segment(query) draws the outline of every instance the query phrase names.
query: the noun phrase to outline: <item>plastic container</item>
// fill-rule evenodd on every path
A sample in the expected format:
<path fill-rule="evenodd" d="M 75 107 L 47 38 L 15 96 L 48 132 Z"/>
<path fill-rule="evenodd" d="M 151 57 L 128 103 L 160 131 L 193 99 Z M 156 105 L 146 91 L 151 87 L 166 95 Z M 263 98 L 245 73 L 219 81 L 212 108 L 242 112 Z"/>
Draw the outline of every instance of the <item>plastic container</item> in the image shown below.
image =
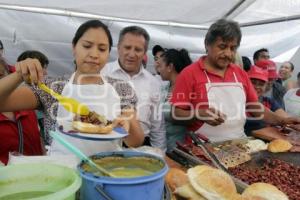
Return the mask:
<path fill-rule="evenodd" d="M 81 167 L 83 163 L 78 166 L 78 168 L 82 177 L 82 186 L 80 192 L 80 200 L 108 200 L 109 198 L 115 200 L 159 200 L 163 199 L 164 183 L 164 177 L 168 170 L 168 168 L 164 160 L 158 157 L 153 155 L 140 152 L 128 151 L 121 151 L 119 152 L 106 152 L 100 153 L 91 157 L 99 157 L 114 156 L 133 157 L 131 156 L 148 157 L 153 158 L 159 160 L 164 164 L 162 169 L 148 176 L 137 177 L 131 178 L 123 178 L 99 177 L 92 174 L 84 171 Z M 105 197 L 106 194 L 109 197 Z"/>
<path fill-rule="evenodd" d="M 24 164 L 12 165 L 0 168 L 0 200 L 15 200 L 19 199 L 34 200 L 74 200 L 76 191 L 78 190 L 81 184 L 81 179 L 75 170 L 65 167 L 57 165 L 51 164 L 42 164 Z"/>

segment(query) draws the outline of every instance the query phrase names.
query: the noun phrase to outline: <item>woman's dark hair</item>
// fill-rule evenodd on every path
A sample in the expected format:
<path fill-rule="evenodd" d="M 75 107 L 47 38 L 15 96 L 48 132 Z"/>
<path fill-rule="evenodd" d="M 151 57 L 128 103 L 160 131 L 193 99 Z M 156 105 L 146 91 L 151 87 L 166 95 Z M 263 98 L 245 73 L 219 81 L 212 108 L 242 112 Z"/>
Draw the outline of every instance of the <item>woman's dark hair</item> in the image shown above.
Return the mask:
<path fill-rule="evenodd" d="M 0 39 L 0 50 L 3 50 L 4 49 L 2 41 Z"/>
<path fill-rule="evenodd" d="M 242 56 L 243 68 L 245 71 L 249 71 L 251 67 L 252 63 L 251 65 L 251 60 L 247 57 L 246 56 Z"/>
<path fill-rule="evenodd" d="M 43 68 L 47 67 L 47 66 L 49 63 L 49 61 L 46 55 L 45 55 L 39 51 L 31 50 L 27 50 L 29 51 L 23 51 L 25 52 L 21 53 L 17 59 L 18 62 L 24 60 L 28 58 L 35 58 L 39 60 Z"/>
<path fill-rule="evenodd" d="M 176 72 L 179 73 L 187 66 L 191 64 L 192 62 L 192 61 L 187 50 L 185 49 L 178 50 L 176 49 L 169 49 L 164 52 L 162 57 L 163 59 L 166 63 L 168 65 L 172 63 L 174 67 Z"/>
<path fill-rule="evenodd" d="M 80 38 L 82 37 L 85 32 L 91 28 L 102 28 L 105 32 L 108 38 L 109 42 L 109 51 L 111 51 L 111 48 L 113 44 L 113 42 L 111 34 L 108 28 L 105 24 L 98 20 L 90 20 L 84 23 L 78 28 L 72 41 L 73 46 L 75 46 Z"/>
<path fill-rule="evenodd" d="M 240 44 L 241 38 L 242 36 L 240 28 L 238 23 L 234 21 L 225 19 L 220 19 L 210 26 L 210 27 L 205 37 L 205 45 L 209 45 L 214 43 L 217 39 L 219 37 L 220 37 L 225 41 L 230 41 L 234 39 L 237 39 L 238 47 Z"/>

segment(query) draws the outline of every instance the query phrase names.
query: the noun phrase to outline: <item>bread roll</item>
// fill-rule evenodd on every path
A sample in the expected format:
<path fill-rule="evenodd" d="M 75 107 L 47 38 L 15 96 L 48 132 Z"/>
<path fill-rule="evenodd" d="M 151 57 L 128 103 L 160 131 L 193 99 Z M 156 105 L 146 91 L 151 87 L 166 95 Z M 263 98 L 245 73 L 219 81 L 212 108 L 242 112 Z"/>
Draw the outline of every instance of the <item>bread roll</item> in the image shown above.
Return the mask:
<path fill-rule="evenodd" d="M 208 200 L 232 200 L 237 193 L 236 187 L 233 181 L 230 176 L 221 170 L 207 166 L 203 165 L 202 165 L 191 168 L 190 168 L 187 173 L 191 184 L 195 190 Z"/>
<path fill-rule="evenodd" d="M 246 189 L 242 194 L 242 196 L 246 197 L 249 196 L 255 196 L 263 198 L 266 200 L 288 200 L 288 197 L 282 192 L 274 186 L 270 184 L 264 183 L 255 183 L 246 188 Z"/>
<path fill-rule="evenodd" d="M 72 125 L 74 129 L 84 133 L 95 134 L 106 134 L 111 133 L 112 129 L 113 131 L 114 126 L 113 124 L 105 125 L 107 126 L 100 125 L 96 125 L 89 123 L 82 122 L 80 121 L 73 121 Z"/>
<path fill-rule="evenodd" d="M 263 141 L 259 139 L 254 139 L 256 140 L 249 140 L 246 144 L 246 145 L 248 149 L 247 148 L 247 153 L 253 153 L 258 152 L 263 150 L 267 150 L 268 145 Z"/>
<path fill-rule="evenodd" d="M 168 172 L 165 177 L 165 181 L 173 193 L 176 189 L 176 188 L 184 185 L 188 183 L 188 178 L 186 173 L 182 170 L 175 168 L 170 168 Z"/>
<path fill-rule="evenodd" d="M 177 188 L 176 189 L 174 193 L 180 197 L 190 200 L 207 200 L 197 192 L 190 183 L 188 183 L 184 185 Z"/>
<path fill-rule="evenodd" d="M 242 196 L 242 199 L 239 200 L 268 200 L 266 199 L 261 197 L 255 196 Z"/>
<path fill-rule="evenodd" d="M 266 199 L 261 197 L 249 195 L 247 196 L 243 196 L 239 194 L 237 194 L 234 198 L 233 200 L 266 200 Z"/>
<path fill-rule="evenodd" d="M 286 152 L 292 148 L 292 144 L 289 141 L 281 139 L 276 139 L 272 141 L 271 141 L 268 146 L 268 151 L 275 153 L 280 152 Z"/>

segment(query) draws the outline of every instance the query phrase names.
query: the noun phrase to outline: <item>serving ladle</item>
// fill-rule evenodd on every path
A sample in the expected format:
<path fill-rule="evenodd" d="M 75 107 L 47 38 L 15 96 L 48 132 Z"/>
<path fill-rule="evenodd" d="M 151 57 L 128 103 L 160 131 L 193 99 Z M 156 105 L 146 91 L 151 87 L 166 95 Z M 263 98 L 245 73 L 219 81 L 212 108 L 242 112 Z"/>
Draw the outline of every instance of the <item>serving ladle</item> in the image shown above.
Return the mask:
<path fill-rule="evenodd" d="M 87 105 L 84 104 L 77 101 L 76 99 L 64 96 L 61 95 L 55 92 L 44 84 L 45 83 L 38 83 L 38 87 L 58 100 L 59 103 L 68 111 L 76 114 L 83 115 L 87 115 L 91 112 L 90 111 Z"/>
<path fill-rule="evenodd" d="M 61 95 L 55 92 L 44 84 L 45 83 L 38 83 L 38 87 L 58 100 L 59 103 L 68 111 L 82 116 L 86 116 L 92 113 L 97 116 L 98 121 L 99 119 L 105 126 L 108 122 L 107 120 L 104 116 L 94 112 L 90 111 L 88 106 L 76 100 L 76 99 L 64 96 Z"/>
<path fill-rule="evenodd" d="M 108 171 L 104 168 L 98 165 L 94 162 L 87 156 L 81 151 L 76 147 L 67 141 L 56 132 L 54 131 L 50 131 L 50 134 L 52 137 L 54 139 L 64 146 L 66 148 L 69 150 L 79 158 L 84 161 L 90 166 L 103 174 L 107 176 L 116 178 L 116 176 L 112 173 Z"/>

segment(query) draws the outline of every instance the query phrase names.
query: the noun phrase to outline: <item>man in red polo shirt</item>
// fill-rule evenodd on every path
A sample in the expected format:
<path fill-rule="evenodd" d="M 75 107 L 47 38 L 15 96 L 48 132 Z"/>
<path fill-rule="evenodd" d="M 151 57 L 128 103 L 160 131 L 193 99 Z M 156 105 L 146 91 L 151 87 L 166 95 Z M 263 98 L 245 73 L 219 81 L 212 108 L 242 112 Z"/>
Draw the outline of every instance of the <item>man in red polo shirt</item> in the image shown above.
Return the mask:
<path fill-rule="evenodd" d="M 37 122 L 37 118 L 34 111 L 4 112 L 0 113 L 0 160 L 3 164 L 7 164 L 9 156 L 9 152 L 18 152 L 24 155 L 42 155 L 43 151 L 40 134 Z M 10 69 L 8 67 L 3 58 L 0 58 L 0 79 L 4 77 L 10 73 Z"/>
<path fill-rule="evenodd" d="M 219 141 L 244 137 L 244 125 L 246 117 L 245 112 L 246 107 L 253 110 L 247 110 L 256 118 L 262 117 L 270 123 L 284 124 L 291 123 L 300 123 L 299 119 L 284 118 L 276 116 L 258 102 L 258 98 L 246 72 L 232 63 L 241 39 L 241 32 L 239 26 L 236 22 L 222 19 L 211 25 L 205 37 L 205 47 L 208 55 L 202 57 L 196 62 L 185 68 L 177 77 L 171 100 L 173 107 L 172 117 L 177 120 L 192 120 L 187 127 L 192 131 L 205 135 L 212 141 Z"/>

